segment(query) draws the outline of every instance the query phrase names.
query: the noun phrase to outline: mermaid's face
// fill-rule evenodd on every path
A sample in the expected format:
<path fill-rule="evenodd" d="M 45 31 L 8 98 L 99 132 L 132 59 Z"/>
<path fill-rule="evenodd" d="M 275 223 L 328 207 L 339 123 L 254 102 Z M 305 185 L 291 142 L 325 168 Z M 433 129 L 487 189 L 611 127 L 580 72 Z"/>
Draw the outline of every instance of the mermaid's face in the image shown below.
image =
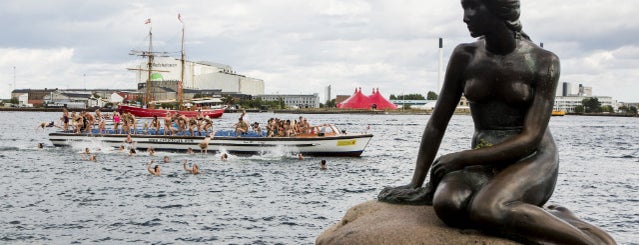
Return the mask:
<path fill-rule="evenodd" d="M 461 0 L 461 4 L 464 11 L 463 20 L 466 24 L 471 36 L 474 37 L 479 37 L 487 34 L 494 30 L 498 25 L 503 24 L 502 20 L 491 12 L 482 0 Z"/>

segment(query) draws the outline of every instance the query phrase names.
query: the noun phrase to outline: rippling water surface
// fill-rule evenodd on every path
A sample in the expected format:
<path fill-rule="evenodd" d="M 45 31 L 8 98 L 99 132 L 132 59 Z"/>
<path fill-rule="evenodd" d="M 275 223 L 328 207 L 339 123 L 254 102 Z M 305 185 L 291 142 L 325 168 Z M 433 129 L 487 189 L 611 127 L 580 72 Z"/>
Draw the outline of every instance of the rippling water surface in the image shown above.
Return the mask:
<path fill-rule="evenodd" d="M 293 154 L 285 152 L 271 152 L 258 156 L 230 156 L 229 161 L 221 162 L 218 155 L 160 153 L 153 157 L 143 153 L 132 156 L 104 147 L 98 142 L 86 142 L 70 148 L 55 148 L 48 140 L 47 131 L 33 130 L 39 122 L 58 120 L 60 113 L 0 112 L 0 196 L 0 243 L 140 243 L 273 244 L 312 244 L 317 235 L 340 219 L 349 207 L 374 198 L 383 186 L 405 184 L 410 181 L 422 132 L 429 115 L 304 115 L 314 124 L 330 122 L 349 132 L 362 132 L 367 130 L 375 135 L 361 158 L 330 158 L 308 157 L 300 161 Z M 638 244 L 639 214 L 639 120 L 635 118 L 589 117 L 552 117 L 550 126 L 560 149 L 561 166 L 556 191 L 548 204 L 561 204 L 571 209 L 580 217 L 610 232 L 620 244 Z M 468 148 L 473 129 L 470 116 L 454 116 L 441 147 L 440 154 Z M 145 169 L 150 160 L 160 161 L 168 155 L 172 162 L 163 165 L 162 177 L 151 176 Z M 262 123 L 271 117 L 294 120 L 298 115 L 286 114 L 256 113 L 248 115 L 248 120 Z M 198 164 L 204 174 L 192 175 L 184 173 L 181 162 L 185 159 Z M 219 128 L 229 127 L 237 120 L 238 114 L 226 114 L 214 124 Z M 86 147 L 97 150 L 97 162 L 84 161 L 79 153 Z M 318 166 L 320 159 L 327 159 L 329 170 L 320 172 Z M 45 143 L 45 149 L 37 149 L 37 143 Z"/>

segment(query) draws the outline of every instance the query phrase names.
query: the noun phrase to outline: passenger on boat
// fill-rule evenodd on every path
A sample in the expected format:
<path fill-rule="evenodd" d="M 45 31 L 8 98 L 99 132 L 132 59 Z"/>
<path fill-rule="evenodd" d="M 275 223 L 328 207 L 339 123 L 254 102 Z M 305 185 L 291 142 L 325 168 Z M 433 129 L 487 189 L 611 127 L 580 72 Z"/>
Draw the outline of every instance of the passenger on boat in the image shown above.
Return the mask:
<path fill-rule="evenodd" d="M 63 110 L 63 114 L 61 118 L 59 119 L 62 121 L 63 125 L 63 130 L 66 132 L 68 130 L 70 118 L 68 110 L 65 107 Z"/>
<path fill-rule="evenodd" d="M 187 118 L 185 115 L 181 115 L 177 114 L 177 117 L 175 121 L 177 122 L 176 132 L 178 134 L 182 133 L 183 135 L 186 131 L 187 127 Z"/>
<path fill-rule="evenodd" d="M 194 132 L 198 132 L 199 135 L 199 125 L 197 119 L 192 117 L 193 118 L 188 118 L 188 128 L 190 135 L 191 136 L 195 136 Z"/>
<path fill-rule="evenodd" d="M 193 163 L 191 168 L 188 168 L 187 165 L 188 160 L 185 159 L 183 163 L 184 170 L 192 174 L 199 174 L 199 168 L 197 164 Z"/>
<path fill-rule="evenodd" d="M 252 130 L 259 134 L 260 135 L 262 135 L 262 130 L 258 122 L 253 122 L 255 123 L 251 124 Z"/>
<path fill-rule="evenodd" d="M 81 114 L 82 113 L 77 113 L 77 114 L 74 112 L 72 113 L 73 123 L 75 127 L 75 131 L 76 133 L 80 133 L 84 126 L 83 118 Z"/>
<path fill-rule="evenodd" d="M 166 116 L 164 118 L 164 135 L 170 135 L 172 131 L 171 129 L 172 127 L 173 122 L 172 121 L 173 118 L 171 117 L 170 112 L 167 112 Z"/>
<path fill-rule="evenodd" d="M 130 134 L 131 126 L 130 127 L 130 122 L 128 118 L 128 113 L 124 113 L 122 116 L 121 120 L 122 122 L 122 129 L 123 133 Z"/>
<path fill-rule="evenodd" d="M 161 167 L 159 165 L 155 165 L 155 167 L 151 168 L 151 167 L 154 162 L 152 159 L 147 167 L 148 172 L 156 176 L 160 176 L 161 172 Z"/>
<path fill-rule="evenodd" d="M 203 116 L 203 123 L 200 125 L 202 125 L 200 129 L 204 134 L 208 134 L 210 129 L 211 131 L 213 126 L 213 122 L 212 120 L 209 116 L 205 116 L 204 118 Z"/>
<path fill-rule="evenodd" d="M 235 128 L 235 132 L 239 138 L 242 135 L 240 134 L 244 134 L 248 132 L 249 127 L 248 123 L 245 122 L 241 116 L 238 120 L 238 124 L 237 122 L 234 126 Z"/>
<path fill-rule="evenodd" d="M 120 133 L 119 129 L 120 121 L 121 121 L 120 114 L 118 112 L 114 112 L 113 119 L 114 127 L 113 129 L 114 133 Z"/>
<path fill-rule="evenodd" d="M 99 122 L 99 120 L 104 119 L 102 115 L 100 110 L 98 109 L 97 108 L 94 112 L 95 114 L 95 118 L 96 122 Z"/>
<path fill-rule="evenodd" d="M 155 131 L 156 136 L 160 131 L 160 122 L 157 116 L 158 115 L 154 115 L 152 120 L 151 123 L 151 129 L 152 127 Z"/>
<path fill-rule="evenodd" d="M 137 134 L 136 118 L 133 114 L 129 113 L 127 113 L 127 118 L 129 123 L 129 127 L 132 127 L 133 129 L 133 134 Z"/>
<path fill-rule="evenodd" d="M 99 122 L 98 124 L 98 128 L 99 134 L 102 134 L 106 132 L 106 120 L 103 118 L 98 118 Z"/>
<path fill-rule="evenodd" d="M 87 111 L 88 112 L 84 112 L 83 120 L 84 124 L 84 131 L 87 132 L 92 132 L 92 129 L 95 122 L 95 118 L 91 113 Z"/>
<path fill-rule="evenodd" d="M 266 131 L 267 129 L 267 137 L 273 137 L 275 133 L 276 129 L 275 123 L 275 119 L 274 118 L 270 118 L 267 122 Z"/>

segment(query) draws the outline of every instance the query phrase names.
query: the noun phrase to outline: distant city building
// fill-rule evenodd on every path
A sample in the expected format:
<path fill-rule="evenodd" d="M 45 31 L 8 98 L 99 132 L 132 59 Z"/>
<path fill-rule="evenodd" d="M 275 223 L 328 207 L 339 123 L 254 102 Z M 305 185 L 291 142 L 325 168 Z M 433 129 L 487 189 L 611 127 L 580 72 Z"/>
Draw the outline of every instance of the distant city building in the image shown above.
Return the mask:
<path fill-rule="evenodd" d="M 261 99 L 263 101 L 278 101 L 282 99 L 286 107 L 291 108 L 319 108 L 319 94 L 317 93 L 308 95 L 298 94 L 297 95 L 291 94 L 267 94 L 257 95 L 256 97 Z"/>
<path fill-rule="evenodd" d="M 264 94 L 265 85 L 263 80 L 249 77 L 235 73 L 230 66 L 226 65 L 209 62 L 199 62 L 185 61 L 183 88 L 205 90 L 218 89 L 226 93 L 238 93 L 252 95 Z M 151 69 L 155 71 L 151 75 L 152 86 L 170 86 L 175 91 L 177 91 L 177 83 L 180 79 L 181 71 L 181 60 L 169 57 L 157 57 L 154 61 Z M 148 78 L 148 74 L 145 70 L 148 66 L 146 62 L 143 62 L 133 70 L 137 70 L 136 78 L 140 88 L 144 87 Z"/>
<path fill-rule="evenodd" d="M 577 85 L 579 86 L 575 90 L 573 86 L 571 83 L 567 82 L 563 82 L 560 87 L 559 85 L 556 92 L 556 96 L 592 96 L 592 87 L 587 87 L 582 84 Z"/>
<path fill-rule="evenodd" d="M 592 87 L 587 87 L 580 83 L 575 90 L 571 83 L 567 82 L 563 82 L 559 88 L 558 86 L 553 109 L 554 110 L 559 110 L 564 111 L 570 113 L 574 113 L 577 106 L 581 106 L 584 99 L 596 97 L 602 106 L 612 106 L 615 111 L 617 110 L 618 106 L 617 101 L 613 100 L 611 96 L 593 96 L 593 91 Z"/>
<path fill-rule="evenodd" d="M 63 107 L 77 109 L 84 109 L 90 107 L 102 107 L 104 103 L 98 98 L 93 96 L 91 92 L 77 93 L 69 91 L 56 90 L 44 96 L 43 99 L 46 106 L 51 107 Z"/>
<path fill-rule="evenodd" d="M 597 98 L 601 105 L 602 106 L 612 106 L 615 111 L 617 110 L 617 102 L 608 96 L 557 96 L 554 103 L 553 110 L 561 110 L 570 113 L 574 113 L 577 106 L 581 106 L 584 99 L 593 98 Z"/>
<path fill-rule="evenodd" d="M 335 102 L 337 104 L 339 104 L 345 101 L 352 96 L 350 95 L 336 95 Z"/>

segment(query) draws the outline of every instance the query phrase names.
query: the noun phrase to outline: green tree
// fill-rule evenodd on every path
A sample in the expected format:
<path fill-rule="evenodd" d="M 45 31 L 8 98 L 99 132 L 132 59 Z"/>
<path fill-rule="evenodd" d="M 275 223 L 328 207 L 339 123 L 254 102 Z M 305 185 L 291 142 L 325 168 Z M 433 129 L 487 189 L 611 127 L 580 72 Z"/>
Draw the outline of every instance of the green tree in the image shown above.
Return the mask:
<path fill-rule="evenodd" d="M 601 104 L 598 99 L 599 98 L 594 97 L 590 97 L 582 100 L 582 104 L 586 113 L 597 113 L 602 111 Z"/>
<path fill-rule="evenodd" d="M 225 95 L 221 97 L 222 102 L 226 105 L 229 105 L 233 103 L 235 100 L 235 98 L 230 95 Z"/>
<path fill-rule="evenodd" d="M 10 99 L 9 102 L 11 104 L 19 104 L 19 102 L 18 98 L 14 97 Z"/>
<path fill-rule="evenodd" d="M 420 94 L 409 94 L 396 96 L 392 94 L 391 94 L 389 98 L 392 100 L 425 100 L 424 96 Z"/>
<path fill-rule="evenodd" d="M 584 113 L 584 106 L 580 105 L 579 105 L 577 106 L 576 106 L 574 110 L 576 111 L 574 112 L 580 114 Z"/>
<path fill-rule="evenodd" d="M 327 108 L 332 108 L 336 107 L 335 99 L 331 99 L 333 100 L 327 100 L 325 105 L 323 105 Z"/>
<path fill-rule="evenodd" d="M 613 107 L 609 105 L 604 105 L 606 106 L 602 106 L 601 109 L 602 112 L 612 113 L 614 112 L 614 108 Z"/>
<path fill-rule="evenodd" d="M 433 92 L 434 91 L 429 91 L 427 94 L 427 99 L 430 100 L 437 100 L 438 98 L 438 97 L 437 93 Z"/>
<path fill-rule="evenodd" d="M 637 107 L 633 106 L 630 106 L 628 110 L 629 112 L 635 115 L 636 115 L 638 110 L 637 111 Z"/>

